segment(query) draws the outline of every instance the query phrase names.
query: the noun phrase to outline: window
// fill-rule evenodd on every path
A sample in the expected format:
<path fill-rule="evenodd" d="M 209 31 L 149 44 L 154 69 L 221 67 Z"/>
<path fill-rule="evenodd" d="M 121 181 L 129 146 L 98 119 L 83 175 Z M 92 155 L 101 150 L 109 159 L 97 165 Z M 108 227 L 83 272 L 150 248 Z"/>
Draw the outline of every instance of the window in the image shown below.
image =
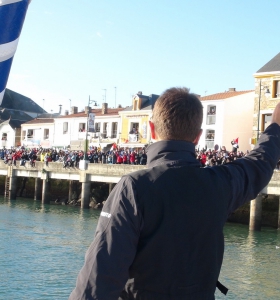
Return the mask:
<path fill-rule="evenodd" d="M 273 81 L 272 97 L 273 98 L 280 98 L 280 80 L 277 80 Z"/>
<path fill-rule="evenodd" d="M 45 140 L 49 139 L 49 129 L 44 129 L 44 138 Z"/>
<path fill-rule="evenodd" d="M 129 138 L 129 142 L 137 142 L 138 140 L 139 135 L 138 131 L 139 127 L 139 123 L 131 123 L 130 125 Z"/>
<path fill-rule="evenodd" d="M 107 136 L 108 123 L 103 123 L 103 128 L 102 132 L 104 136 Z"/>
<path fill-rule="evenodd" d="M 64 122 L 63 125 L 63 134 L 69 133 L 68 132 L 68 122 Z"/>
<path fill-rule="evenodd" d="M 264 126 L 263 130 L 264 130 L 271 124 L 272 114 L 267 114 L 265 115 L 264 116 Z"/>
<path fill-rule="evenodd" d="M 33 138 L 34 134 L 34 130 L 32 129 L 28 129 L 27 134 L 27 138 Z"/>
<path fill-rule="evenodd" d="M 130 126 L 130 133 L 136 133 L 137 132 L 138 134 L 139 123 L 131 123 Z"/>
<path fill-rule="evenodd" d="M 79 123 L 79 132 L 85 132 L 86 130 L 86 123 Z"/>
<path fill-rule="evenodd" d="M 215 124 L 216 120 L 216 106 L 210 105 L 208 105 L 207 110 L 207 117 L 206 124 L 208 125 Z"/>
<path fill-rule="evenodd" d="M 100 121 L 99 123 L 95 123 L 95 132 L 100 132 Z"/>
<path fill-rule="evenodd" d="M 25 140 L 26 136 L 26 130 L 23 130 L 22 133 L 22 140 Z"/>
<path fill-rule="evenodd" d="M 112 132 L 111 136 L 112 138 L 116 138 L 117 136 L 117 131 L 118 123 L 117 122 L 113 122 L 112 125 Z"/>
<path fill-rule="evenodd" d="M 206 129 L 205 144 L 206 145 L 208 149 L 213 149 L 214 147 L 215 134 L 215 130 L 208 129 L 207 131 Z"/>
<path fill-rule="evenodd" d="M 7 133 L 2 133 L 2 140 L 6 141 L 7 139 Z"/>

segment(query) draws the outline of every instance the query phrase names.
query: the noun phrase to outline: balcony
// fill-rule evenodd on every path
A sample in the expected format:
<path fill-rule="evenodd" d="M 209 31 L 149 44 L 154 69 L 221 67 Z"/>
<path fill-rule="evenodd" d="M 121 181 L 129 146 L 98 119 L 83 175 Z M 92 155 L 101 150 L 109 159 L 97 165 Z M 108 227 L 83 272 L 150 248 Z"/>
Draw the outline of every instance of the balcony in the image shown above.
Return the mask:
<path fill-rule="evenodd" d="M 139 138 L 139 134 L 129 134 L 128 137 L 128 141 L 133 143 L 134 142 L 138 142 Z"/>

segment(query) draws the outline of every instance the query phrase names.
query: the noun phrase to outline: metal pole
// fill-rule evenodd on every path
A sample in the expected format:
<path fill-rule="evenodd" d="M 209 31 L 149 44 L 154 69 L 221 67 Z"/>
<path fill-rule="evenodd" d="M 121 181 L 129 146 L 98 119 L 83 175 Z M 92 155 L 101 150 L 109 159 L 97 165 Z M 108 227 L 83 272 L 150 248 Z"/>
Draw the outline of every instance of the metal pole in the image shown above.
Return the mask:
<path fill-rule="evenodd" d="M 260 116 L 260 108 L 261 94 L 261 78 L 260 80 L 260 85 L 259 92 L 259 96 L 258 111 L 258 120 L 257 135 L 257 140 L 259 139 L 259 135 L 260 129 L 259 130 Z"/>
<path fill-rule="evenodd" d="M 88 109 L 86 123 L 86 135 L 84 149 L 84 160 L 88 160 L 87 149 L 88 151 L 88 125 L 89 111 L 90 101 L 90 97 L 89 95 L 88 105 Z"/>

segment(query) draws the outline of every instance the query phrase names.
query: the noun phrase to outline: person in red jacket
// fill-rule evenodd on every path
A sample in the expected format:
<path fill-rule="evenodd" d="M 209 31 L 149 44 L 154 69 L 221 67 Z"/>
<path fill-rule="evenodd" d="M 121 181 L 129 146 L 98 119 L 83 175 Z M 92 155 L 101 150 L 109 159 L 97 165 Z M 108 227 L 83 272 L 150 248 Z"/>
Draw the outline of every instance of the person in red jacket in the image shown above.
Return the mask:
<path fill-rule="evenodd" d="M 127 164 L 128 163 L 128 159 L 127 152 L 125 151 L 123 151 L 123 164 Z"/>
<path fill-rule="evenodd" d="M 123 162 L 123 157 L 121 156 L 119 151 L 116 151 L 117 160 L 117 164 L 122 164 Z"/>
<path fill-rule="evenodd" d="M 130 156 L 130 164 L 134 165 L 135 163 L 135 156 L 136 156 L 134 151 L 131 151 Z"/>

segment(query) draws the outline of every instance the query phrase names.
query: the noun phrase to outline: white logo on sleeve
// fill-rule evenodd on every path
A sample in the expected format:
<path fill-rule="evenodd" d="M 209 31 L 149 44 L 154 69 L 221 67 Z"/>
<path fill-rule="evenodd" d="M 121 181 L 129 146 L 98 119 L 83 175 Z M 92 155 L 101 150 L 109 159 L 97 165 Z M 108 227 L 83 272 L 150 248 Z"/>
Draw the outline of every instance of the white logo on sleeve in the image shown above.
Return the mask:
<path fill-rule="evenodd" d="M 102 216 L 109 218 L 111 217 L 111 214 L 106 212 L 103 212 L 102 210 L 101 215 Z"/>

